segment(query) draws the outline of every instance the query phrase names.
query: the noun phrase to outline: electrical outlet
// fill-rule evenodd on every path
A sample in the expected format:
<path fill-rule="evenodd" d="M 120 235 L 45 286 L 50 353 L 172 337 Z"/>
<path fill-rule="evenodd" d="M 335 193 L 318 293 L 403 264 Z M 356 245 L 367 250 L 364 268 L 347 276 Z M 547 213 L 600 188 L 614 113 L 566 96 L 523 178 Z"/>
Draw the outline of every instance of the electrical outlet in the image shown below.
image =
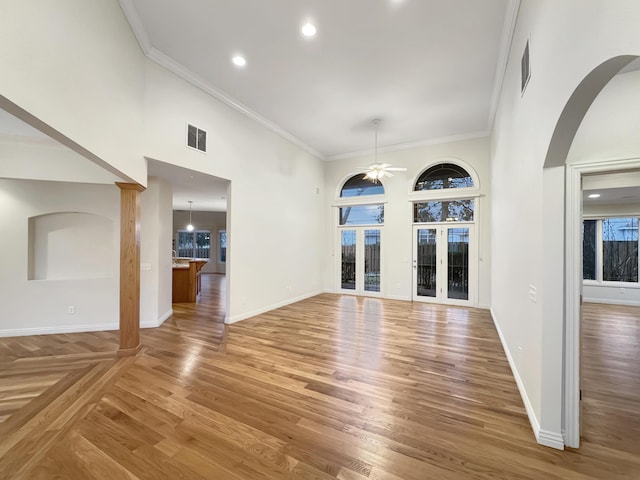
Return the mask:
<path fill-rule="evenodd" d="M 67 309 L 67 313 L 70 314 L 75 314 L 75 306 L 68 306 Z"/>

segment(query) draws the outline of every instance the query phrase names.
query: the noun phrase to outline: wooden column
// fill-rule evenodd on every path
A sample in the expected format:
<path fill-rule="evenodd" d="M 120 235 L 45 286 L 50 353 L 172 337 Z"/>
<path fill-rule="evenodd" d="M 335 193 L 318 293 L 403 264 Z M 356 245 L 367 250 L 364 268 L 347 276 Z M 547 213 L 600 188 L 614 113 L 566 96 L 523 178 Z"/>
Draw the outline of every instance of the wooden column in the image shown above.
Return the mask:
<path fill-rule="evenodd" d="M 123 183 L 116 183 L 121 192 L 120 263 L 120 347 L 118 354 L 122 356 L 134 355 L 141 349 L 140 338 L 140 206 L 140 193 L 146 189 L 139 184 Z"/>

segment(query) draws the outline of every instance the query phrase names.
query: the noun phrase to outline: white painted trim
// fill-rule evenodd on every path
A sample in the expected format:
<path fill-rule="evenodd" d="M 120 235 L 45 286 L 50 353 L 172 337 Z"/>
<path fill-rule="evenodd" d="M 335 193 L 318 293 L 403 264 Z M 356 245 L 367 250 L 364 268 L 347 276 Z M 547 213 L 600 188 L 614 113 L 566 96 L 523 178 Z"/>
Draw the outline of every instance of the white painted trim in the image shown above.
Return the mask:
<path fill-rule="evenodd" d="M 119 0 L 120 7 L 125 15 L 140 46 L 142 51 L 146 55 L 152 47 L 151 42 L 142 22 L 138 12 L 133 3 L 133 0 Z"/>
<path fill-rule="evenodd" d="M 611 305 L 634 306 L 640 306 L 640 301 L 626 300 L 609 299 L 595 298 L 590 298 L 584 297 L 582 302 L 591 303 L 606 304 Z"/>
<path fill-rule="evenodd" d="M 16 329 L 12 329 L 0 330 L 0 337 L 13 337 L 22 336 L 43 335 L 56 334 L 79 333 L 98 331 L 119 331 L 119 323 L 106 323 L 108 324 L 75 325 L 43 327 L 36 327 Z"/>
<path fill-rule="evenodd" d="M 540 443 L 540 424 L 527 393 L 524 385 L 514 361 L 505 338 L 496 319 L 493 309 L 490 309 L 491 317 L 497 332 L 510 367 L 525 407 L 533 432 L 538 443 Z"/>
<path fill-rule="evenodd" d="M 226 93 L 214 87 L 211 83 L 189 70 L 189 69 L 154 47 L 151 47 L 149 51 L 146 53 L 147 57 L 218 100 L 258 123 L 319 159 L 324 159 L 324 155 L 319 152 L 301 140 L 291 134 L 278 125 L 259 114 L 245 105 L 236 100 Z"/>
<path fill-rule="evenodd" d="M 540 429 L 537 438 L 538 443 L 545 446 L 560 450 L 564 450 L 564 438 L 562 433 L 554 432 L 547 431 L 543 429 Z"/>
<path fill-rule="evenodd" d="M 274 310 L 318 295 L 325 292 L 322 289 L 314 292 L 289 299 L 261 308 L 251 311 L 232 316 L 229 319 L 225 318 L 225 323 L 231 324 Z"/>
<path fill-rule="evenodd" d="M 495 79 L 487 122 L 487 131 L 492 131 L 493 129 L 498 104 L 502 90 L 510 52 L 519 12 L 521 0 L 509 0 L 505 16 L 495 75 Z"/>
<path fill-rule="evenodd" d="M 489 137 L 491 133 L 490 129 L 483 131 L 461 134 L 422 140 L 418 141 L 378 147 L 377 154 L 382 154 L 428 146 L 459 142 L 467 140 Z M 374 155 L 376 149 L 365 149 L 340 154 L 328 155 L 324 157 L 324 161 L 333 161 Z"/>
<path fill-rule="evenodd" d="M 640 168 L 640 158 L 622 158 L 584 164 L 566 165 L 566 174 L 565 201 L 566 207 L 565 216 L 566 220 L 565 237 L 565 345 L 564 368 L 564 400 L 563 411 L 565 439 L 565 445 L 578 449 L 580 441 L 580 298 L 583 283 L 582 274 L 582 189 L 581 180 L 583 174 L 614 172 Z"/>
<path fill-rule="evenodd" d="M 156 328 L 160 326 L 169 318 L 173 315 L 173 311 L 171 307 L 165 314 L 160 317 L 155 321 L 143 321 L 140 323 L 140 327 L 143 328 Z"/>
<path fill-rule="evenodd" d="M 410 296 L 402 295 L 388 295 L 381 298 L 392 300 L 403 301 L 411 302 L 411 298 Z"/>

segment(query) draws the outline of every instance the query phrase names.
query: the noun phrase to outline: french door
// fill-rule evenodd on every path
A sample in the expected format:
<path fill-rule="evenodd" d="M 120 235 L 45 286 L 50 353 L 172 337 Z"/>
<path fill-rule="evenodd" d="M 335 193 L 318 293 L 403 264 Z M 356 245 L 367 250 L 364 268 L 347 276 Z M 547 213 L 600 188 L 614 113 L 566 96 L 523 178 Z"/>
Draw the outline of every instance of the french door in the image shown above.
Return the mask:
<path fill-rule="evenodd" d="M 472 244 L 475 240 L 473 224 L 456 223 L 455 225 L 445 224 L 414 225 L 413 232 L 413 300 L 418 301 L 467 305 L 472 305 L 474 301 L 475 283 L 476 277 L 472 259 Z"/>
<path fill-rule="evenodd" d="M 346 227 L 338 229 L 338 250 L 339 254 L 338 265 L 338 290 L 342 292 L 360 295 L 379 295 L 381 291 L 381 249 L 382 229 L 378 227 Z"/>

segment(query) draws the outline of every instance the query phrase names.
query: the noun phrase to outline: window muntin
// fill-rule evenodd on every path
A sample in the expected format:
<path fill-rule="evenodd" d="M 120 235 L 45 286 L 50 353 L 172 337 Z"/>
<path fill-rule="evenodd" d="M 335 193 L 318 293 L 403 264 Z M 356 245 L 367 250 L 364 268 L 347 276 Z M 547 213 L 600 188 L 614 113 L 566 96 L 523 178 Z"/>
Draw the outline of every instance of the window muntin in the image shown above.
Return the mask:
<path fill-rule="evenodd" d="M 474 199 L 458 199 L 456 200 L 450 200 L 423 202 L 414 203 L 414 223 L 420 223 L 451 222 L 474 221 Z"/>
<path fill-rule="evenodd" d="M 341 190 L 340 197 L 343 198 L 356 197 L 372 195 L 385 195 L 384 186 L 378 181 L 374 181 L 363 176 L 363 174 L 357 174 L 348 179 L 344 184 Z"/>
<path fill-rule="evenodd" d="M 357 205 L 342 207 L 339 208 L 339 225 L 365 225 L 384 224 L 384 204 L 370 204 L 368 205 Z"/>
<path fill-rule="evenodd" d="M 465 169 L 457 165 L 449 163 L 443 163 L 431 167 L 421 174 L 414 187 L 414 191 L 434 190 L 458 188 L 468 188 L 474 186 L 472 177 Z"/>
<path fill-rule="evenodd" d="M 583 280 L 594 280 L 600 282 L 638 283 L 638 250 L 639 242 L 638 231 L 639 219 L 635 217 L 614 217 L 595 220 L 583 220 Z"/>

